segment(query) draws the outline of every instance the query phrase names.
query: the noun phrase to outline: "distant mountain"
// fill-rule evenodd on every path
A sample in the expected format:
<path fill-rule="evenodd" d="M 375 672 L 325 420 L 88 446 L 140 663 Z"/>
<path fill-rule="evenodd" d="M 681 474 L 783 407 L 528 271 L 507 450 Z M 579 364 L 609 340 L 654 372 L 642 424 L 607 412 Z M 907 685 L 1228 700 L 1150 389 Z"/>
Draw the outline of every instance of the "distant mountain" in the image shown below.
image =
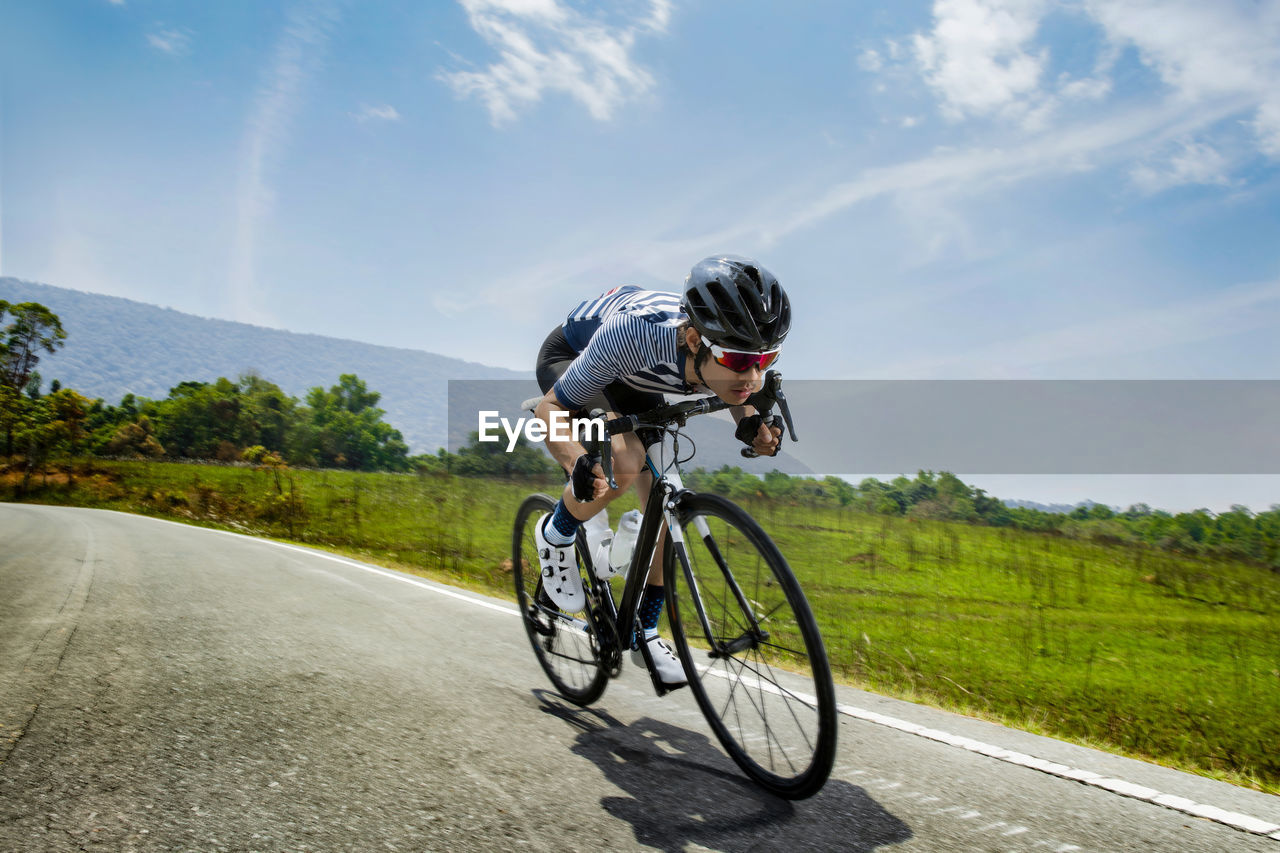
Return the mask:
<path fill-rule="evenodd" d="M 519 416 L 518 401 L 539 393 L 532 371 L 512 371 L 427 352 L 266 328 L 243 323 L 200 317 L 123 298 L 87 293 L 0 276 L 0 299 L 12 302 L 34 301 L 45 305 L 59 316 L 68 335 L 65 348 L 41 359 L 38 369 L 46 384 L 53 379 L 84 394 L 116 405 L 125 394 L 163 400 L 180 381 L 209 381 L 253 372 L 301 399 L 311 387 L 335 385 L 341 373 L 355 373 L 380 395 L 386 420 L 401 432 L 413 453 L 432 452 L 448 444 L 448 380 L 525 380 L 528 386 L 497 383 L 515 403 L 492 405 L 511 417 Z M 810 473 L 805 466 L 784 454 L 775 460 L 742 460 L 730 425 L 703 418 L 690 421 L 690 432 L 700 448 L 695 464 L 712 469 L 728 463 L 760 475 L 774 467 L 792 474 Z M 476 392 L 481 383 L 454 384 L 456 410 L 478 407 Z M 456 450 L 460 428 L 455 422 L 453 439 Z"/>
<path fill-rule="evenodd" d="M 168 396 L 169 389 L 186 380 L 209 381 L 254 372 L 301 399 L 311 387 L 335 385 L 341 373 L 355 373 L 382 396 L 379 405 L 387 411 L 386 420 L 401 431 L 413 452 L 430 452 L 446 443 L 447 379 L 529 379 L 533 392 L 538 391 L 531 371 L 521 373 L 425 352 L 267 328 L 223 320 L 203 318 L 122 298 L 93 294 L 8 278 L 0 278 L 0 298 L 12 302 L 34 301 L 45 305 L 59 316 L 68 335 L 66 346 L 55 355 L 42 357 L 38 369 L 46 383 L 54 378 L 86 395 L 117 403 L 127 393 L 159 400 Z"/>

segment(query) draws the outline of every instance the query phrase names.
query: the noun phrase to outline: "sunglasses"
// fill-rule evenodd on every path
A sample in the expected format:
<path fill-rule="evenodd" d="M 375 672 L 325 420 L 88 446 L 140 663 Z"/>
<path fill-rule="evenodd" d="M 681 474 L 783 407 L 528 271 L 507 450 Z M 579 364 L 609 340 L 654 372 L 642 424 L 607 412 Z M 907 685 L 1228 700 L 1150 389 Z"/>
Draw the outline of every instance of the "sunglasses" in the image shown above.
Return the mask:
<path fill-rule="evenodd" d="M 715 362 L 735 372 L 741 373 L 756 367 L 763 371 L 771 365 L 780 354 L 781 348 L 764 352 L 743 351 L 727 349 L 713 343 L 704 336 L 700 337 L 704 346 L 708 347 Z"/>

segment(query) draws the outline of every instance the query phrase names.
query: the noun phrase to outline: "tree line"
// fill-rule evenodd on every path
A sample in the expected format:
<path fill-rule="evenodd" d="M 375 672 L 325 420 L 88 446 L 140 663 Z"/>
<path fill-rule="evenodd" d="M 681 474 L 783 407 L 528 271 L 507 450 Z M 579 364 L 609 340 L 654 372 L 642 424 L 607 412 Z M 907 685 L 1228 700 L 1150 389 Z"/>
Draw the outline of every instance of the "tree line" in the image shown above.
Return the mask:
<path fill-rule="evenodd" d="M 1139 502 L 1120 512 L 1102 504 L 1079 505 L 1068 513 L 1054 513 L 1028 507 L 1012 507 L 948 472 L 919 471 L 913 479 L 902 475 L 887 482 L 868 477 L 856 485 L 834 476 L 817 479 L 773 471 L 759 477 L 735 467 L 725 466 L 712 472 L 699 468 L 684 475 L 689 488 L 716 492 L 735 499 L 763 498 L 805 505 L 839 506 L 862 512 L 924 520 L 951 521 L 1018 529 L 1113 543 L 1140 543 L 1188 554 L 1216 554 L 1261 562 L 1280 572 L 1280 504 L 1273 504 L 1267 511 L 1256 513 L 1240 504 L 1221 514 L 1204 509 L 1174 514 Z"/>
<path fill-rule="evenodd" d="M 41 304 L 0 302 L 0 412 L 5 454 L 10 458 L 20 456 L 29 470 L 56 456 L 90 456 L 258 462 L 371 471 L 406 471 L 414 467 L 401 433 L 383 420 L 379 394 L 354 374 L 343 374 L 331 388 L 312 387 L 302 400 L 286 394 L 279 386 L 256 375 L 179 383 L 164 400 L 153 400 L 126 393 L 117 406 L 89 398 L 54 381 L 46 393 L 37 366 L 42 356 L 64 347 L 67 335 L 58 317 Z"/>

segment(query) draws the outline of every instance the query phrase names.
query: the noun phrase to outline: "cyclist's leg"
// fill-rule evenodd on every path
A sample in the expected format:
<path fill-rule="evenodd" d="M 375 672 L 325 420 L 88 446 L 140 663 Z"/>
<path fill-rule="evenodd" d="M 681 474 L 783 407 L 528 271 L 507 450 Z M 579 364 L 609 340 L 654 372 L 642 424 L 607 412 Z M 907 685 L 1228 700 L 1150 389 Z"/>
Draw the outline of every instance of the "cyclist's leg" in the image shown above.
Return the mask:
<path fill-rule="evenodd" d="M 640 440 L 633 434 L 612 437 L 613 474 L 619 488 L 609 490 L 602 498 L 582 504 L 573 498 L 571 486 L 567 483 L 562 496 L 565 509 L 578 521 L 588 520 L 631 487 L 644 466 L 644 448 Z M 535 369 L 538 384 L 545 395 L 579 354 L 568 344 L 561 327 L 557 326 L 545 339 L 538 353 Z M 583 407 L 583 412 L 598 408 L 608 411 L 611 417 L 644 411 L 662 403 L 662 395 L 636 391 L 616 381 Z"/>

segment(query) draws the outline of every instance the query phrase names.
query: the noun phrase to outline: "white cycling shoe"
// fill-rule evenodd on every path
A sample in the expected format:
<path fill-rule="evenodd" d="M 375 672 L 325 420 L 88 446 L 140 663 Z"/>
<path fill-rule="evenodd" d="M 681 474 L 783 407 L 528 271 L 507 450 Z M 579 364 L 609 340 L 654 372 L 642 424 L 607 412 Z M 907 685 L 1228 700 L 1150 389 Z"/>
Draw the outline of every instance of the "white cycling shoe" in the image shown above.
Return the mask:
<path fill-rule="evenodd" d="M 535 540 L 541 567 L 541 577 L 543 589 L 554 604 L 566 613 L 574 613 L 584 610 L 586 606 L 586 597 L 581 575 L 576 562 L 573 543 L 563 546 L 553 545 L 546 540 L 542 529 L 551 520 L 549 514 L 542 517 L 535 526 Z"/>
<path fill-rule="evenodd" d="M 687 681 L 683 665 L 668 643 L 660 637 L 655 636 L 645 641 L 653 666 L 653 672 L 658 676 L 658 680 L 667 688 L 675 688 L 685 685 Z M 642 649 L 634 649 L 632 653 L 632 660 L 638 666 L 644 668 L 646 664 Z"/>

